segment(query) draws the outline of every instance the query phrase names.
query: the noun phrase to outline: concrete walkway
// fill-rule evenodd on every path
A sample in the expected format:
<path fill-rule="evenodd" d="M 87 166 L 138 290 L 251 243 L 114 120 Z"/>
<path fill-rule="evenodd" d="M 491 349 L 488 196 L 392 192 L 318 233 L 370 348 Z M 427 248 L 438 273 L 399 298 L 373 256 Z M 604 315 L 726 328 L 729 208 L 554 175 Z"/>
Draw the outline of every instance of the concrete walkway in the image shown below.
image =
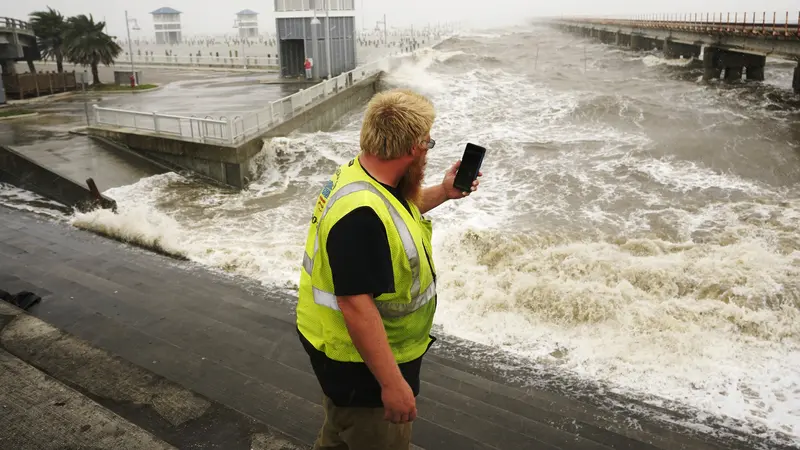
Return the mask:
<path fill-rule="evenodd" d="M 178 262 L 137 250 L 64 225 L 44 222 L 35 217 L 0 207 L 0 288 L 14 292 L 28 289 L 44 298 L 30 313 L 57 328 L 52 328 L 30 318 L 15 317 L 0 333 L 5 351 L 74 387 L 131 423 L 179 448 L 205 448 L 250 449 L 254 441 L 281 442 L 277 449 L 312 444 L 322 420 L 321 393 L 295 332 L 292 298 L 266 291 L 251 280 L 229 278 L 189 263 Z M 721 440 L 655 421 L 642 404 L 637 416 L 606 409 L 591 401 L 518 383 L 473 358 L 475 354 L 499 355 L 498 350 L 463 346 L 442 335 L 424 363 L 422 393 L 418 400 L 420 417 L 414 424 L 414 444 L 428 450 L 551 449 L 695 449 L 752 448 L 737 441 Z M 50 416 L 30 417 L 31 426 L 51 427 Z M 0 381 L 0 399 L 10 396 L 9 385 Z M 0 428 L 0 438 L 7 438 L 7 428 Z M 210 427 L 212 432 L 197 434 Z"/>
<path fill-rule="evenodd" d="M 0 433 L 0 448 L 20 450 L 27 449 L 96 448 L 121 448 L 133 450 L 168 450 L 174 447 L 148 433 L 77 392 L 41 372 L 5 351 L 0 349 L 0 404 L 2 411 L 3 429 Z"/>

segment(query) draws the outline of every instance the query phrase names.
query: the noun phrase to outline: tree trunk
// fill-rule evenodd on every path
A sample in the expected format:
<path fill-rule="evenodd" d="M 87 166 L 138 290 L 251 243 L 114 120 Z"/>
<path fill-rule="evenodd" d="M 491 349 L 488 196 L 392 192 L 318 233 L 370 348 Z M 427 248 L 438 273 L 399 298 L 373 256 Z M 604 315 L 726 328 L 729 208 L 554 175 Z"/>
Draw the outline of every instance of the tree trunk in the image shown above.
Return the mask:
<path fill-rule="evenodd" d="M 91 63 L 91 68 L 93 80 L 93 85 L 100 85 L 101 83 L 99 79 L 98 65 L 97 63 L 93 63 L 92 65 Z"/>
<path fill-rule="evenodd" d="M 36 72 L 35 66 L 33 60 L 29 60 L 31 59 L 27 60 L 28 67 L 31 74 L 35 74 Z"/>
<path fill-rule="evenodd" d="M 59 73 L 63 73 L 63 56 L 61 52 L 60 51 L 55 54 L 57 66 L 57 72 Z"/>
<path fill-rule="evenodd" d="M 13 60 L 5 60 L 1 63 L 3 64 L 2 69 L 2 73 L 5 75 L 14 75 L 17 73 L 16 68 L 16 62 Z"/>

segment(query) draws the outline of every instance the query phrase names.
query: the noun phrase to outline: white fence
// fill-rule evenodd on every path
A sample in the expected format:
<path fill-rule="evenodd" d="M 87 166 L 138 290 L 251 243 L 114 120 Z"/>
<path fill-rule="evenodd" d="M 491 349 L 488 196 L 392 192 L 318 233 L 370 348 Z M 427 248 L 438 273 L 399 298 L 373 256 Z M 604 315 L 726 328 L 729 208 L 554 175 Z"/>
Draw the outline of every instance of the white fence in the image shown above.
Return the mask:
<path fill-rule="evenodd" d="M 269 57 L 265 56 L 230 56 L 226 55 L 214 56 L 208 54 L 201 56 L 191 55 L 185 56 L 171 55 L 173 56 L 161 55 L 140 55 L 136 54 L 133 59 L 135 64 L 145 65 L 149 64 L 162 65 L 214 66 L 242 67 L 263 66 L 278 67 L 280 64 L 277 55 Z M 116 61 L 121 65 L 130 60 L 130 56 L 126 55 Z"/>
<path fill-rule="evenodd" d="M 180 116 L 174 115 L 99 107 L 94 104 L 95 124 L 116 126 L 122 128 L 129 128 L 141 131 L 146 131 L 171 137 L 179 137 L 185 140 L 222 143 L 232 143 L 231 122 L 225 118 L 216 119 L 209 116 L 204 118 Z"/>
<path fill-rule="evenodd" d="M 94 118 L 97 125 L 109 126 L 133 129 L 185 140 L 235 145 L 256 136 L 262 132 L 292 118 L 304 110 L 339 92 L 352 86 L 362 80 L 383 71 L 388 72 L 399 66 L 402 57 L 389 57 L 367 64 L 281 99 L 271 102 L 268 107 L 261 110 L 245 113 L 231 118 L 193 117 L 99 107 L 94 105 Z"/>

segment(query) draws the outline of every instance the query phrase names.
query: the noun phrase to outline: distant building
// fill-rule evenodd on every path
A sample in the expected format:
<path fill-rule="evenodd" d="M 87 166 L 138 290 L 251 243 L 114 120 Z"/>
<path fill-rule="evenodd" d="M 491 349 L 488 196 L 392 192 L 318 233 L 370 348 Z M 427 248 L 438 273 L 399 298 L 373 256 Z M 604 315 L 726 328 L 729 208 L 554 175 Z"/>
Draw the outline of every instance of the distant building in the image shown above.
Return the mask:
<path fill-rule="evenodd" d="M 246 38 L 258 37 L 258 13 L 249 9 L 245 9 L 236 14 L 237 18 L 236 21 L 239 31 L 239 37 Z"/>
<path fill-rule="evenodd" d="M 304 62 L 306 57 L 313 60 L 313 78 L 323 78 L 328 76 L 326 30 L 330 33 L 331 76 L 335 77 L 342 73 L 356 68 L 355 15 L 354 0 L 327 0 L 329 21 L 326 17 L 325 0 L 275 0 L 276 28 L 282 75 L 286 77 L 304 76 Z M 312 20 L 315 16 L 320 21 L 320 25 L 312 25 Z"/>
<path fill-rule="evenodd" d="M 162 7 L 152 12 L 155 30 L 156 40 L 156 44 L 177 44 L 182 42 L 182 34 L 180 12 L 170 7 Z"/>

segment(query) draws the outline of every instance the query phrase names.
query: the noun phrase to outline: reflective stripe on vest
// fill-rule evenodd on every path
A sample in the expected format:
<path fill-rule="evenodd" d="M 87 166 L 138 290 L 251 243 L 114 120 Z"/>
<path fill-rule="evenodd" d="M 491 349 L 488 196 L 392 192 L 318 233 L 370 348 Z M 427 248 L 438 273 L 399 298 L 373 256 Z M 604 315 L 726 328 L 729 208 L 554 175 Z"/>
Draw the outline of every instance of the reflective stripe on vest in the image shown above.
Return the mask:
<path fill-rule="evenodd" d="M 382 317 L 400 317 L 410 314 L 425 305 L 436 295 L 435 282 L 432 281 L 430 286 L 424 292 L 420 293 L 421 286 L 419 253 L 407 225 L 394 206 L 378 189 L 368 182 L 358 181 L 347 184 L 337 191 L 329 198 L 317 224 L 317 230 L 315 234 L 314 253 L 313 257 L 304 252 L 303 267 L 307 274 L 313 278 L 313 267 L 315 258 L 319 248 L 319 229 L 322 221 L 333 204 L 338 200 L 347 195 L 362 191 L 368 191 L 377 195 L 387 207 L 402 242 L 412 273 L 411 302 L 407 304 L 376 301 L 376 305 Z M 336 310 L 340 310 L 335 294 L 318 289 L 313 287 L 313 295 L 315 303 Z"/>

